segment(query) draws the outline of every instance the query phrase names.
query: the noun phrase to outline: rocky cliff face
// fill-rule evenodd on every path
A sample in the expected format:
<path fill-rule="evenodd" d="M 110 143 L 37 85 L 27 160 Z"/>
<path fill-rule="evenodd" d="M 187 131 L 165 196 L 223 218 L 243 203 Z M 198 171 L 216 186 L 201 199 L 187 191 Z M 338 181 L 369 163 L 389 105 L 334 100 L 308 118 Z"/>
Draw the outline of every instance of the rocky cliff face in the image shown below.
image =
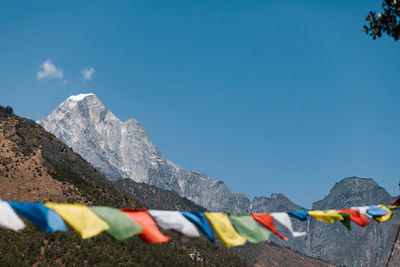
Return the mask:
<path fill-rule="evenodd" d="M 157 186 L 163 189 L 172 190 L 200 205 L 212 210 L 239 212 L 247 212 L 250 208 L 250 200 L 241 194 L 233 194 L 222 181 L 213 180 L 203 174 L 181 168 L 163 157 L 159 150 L 153 145 L 145 129 L 134 119 L 130 119 L 125 122 L 120 121 L 111 111 L 106 108 L 94 94 L 86 94 L 84 95 L 72 96 L 62 103 L 48 116 L 38 121 L 45 129 L 54 134 L 86 159 L 111 180 L 116 180 L 122 178 L 129 178 L 139 182 Z"/>
<path fill-rule="evenodd" d="M 364 228 L 359 227 L 353 223 L 352 231 L 347 231 L 344 226 L 339 223 L 329 224 L 314 220 L 310 221 L 309 226 L 312 230 L 309 234 L 309 239 L 307 243 L 307 253 L 312 256 L 318 255 L 318 257 L 348 266 L 381 266 L 385 264 L 392 246 L 400 217 L 396 211 L 393 219 L 383 223 L 377 223 L 371 219 L 371 224 Z M 385 204 L 391 203 L 395 198 L 389 195 L 386 190 L 378 185 L 371 179 L 364 179 L 353 177 L 344 179 L 334 185 L 327 197 L 313 204 L 313 209 L 346 208 L 380 203 Z"/>

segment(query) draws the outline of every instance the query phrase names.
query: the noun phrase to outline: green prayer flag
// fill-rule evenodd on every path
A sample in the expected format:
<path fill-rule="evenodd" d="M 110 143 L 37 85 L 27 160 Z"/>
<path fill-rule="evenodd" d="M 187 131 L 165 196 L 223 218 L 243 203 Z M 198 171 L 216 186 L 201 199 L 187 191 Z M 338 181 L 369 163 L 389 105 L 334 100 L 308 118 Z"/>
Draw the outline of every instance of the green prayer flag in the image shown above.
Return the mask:
<path fill-rule="evenodd" d="M 253 217 L 248 214 L 229 214 L 229 218 L 237 231 L 239 234 L 247 238 L 249 242 L 256 243 L 268 240 L 271 234 L 271 232 L 265 228 L 260 226 L 253 218 Z"/>
<path fill-rule="evenodd" d="M 107 222 L 110 228 L 107 232 L 118 241 L 126 239 L 142 232 L 142 227 L 134 221 L 128 216 L 118 209 L 110 207 L 100 206 L 89 206 L 90 209 L 99 217 L 106 222 Z"/>
<path fill-rule="evenodd" d="M 339 221 L 349 230 L 351 230 L 350 219 L 350 214 L 341 212 L 338 213 L 343 217 L 343 220 Z"/>

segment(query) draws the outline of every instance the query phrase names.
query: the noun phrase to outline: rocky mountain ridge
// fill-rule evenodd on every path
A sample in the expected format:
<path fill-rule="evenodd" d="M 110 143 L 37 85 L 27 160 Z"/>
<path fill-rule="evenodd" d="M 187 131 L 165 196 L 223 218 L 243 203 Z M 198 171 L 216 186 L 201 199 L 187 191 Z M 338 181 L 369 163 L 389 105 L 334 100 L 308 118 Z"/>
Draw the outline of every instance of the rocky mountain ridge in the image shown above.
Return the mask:
<path fill-rule="evenodd" d="M 83 94 L 76 96 L 72 96 L 63 102 L 48 116 L 36 122 L 55 135 L 81 155 L 111 180 L 129 178 L 140 183 L 145 183 L 176 192 L 180 195 L 210 210 L 237 212 L 247 212 L 251 210 L 257 210 L 257 203 L 274 202 L 273 198 L 262 198 L 253 203 L 244 194 L 235 194 L 221 181 L 210 179 L 207 175 L 181 168 L 163 157 L 161 153 L 152 143 L 145 129 L 134 119 L 129 119 L 124 122 L 120 121 L 111 111 L 106 108 L 94 94 Z"/>
<path fill-rule="evenodd" d="M 270 198 L 266 197 L 258 197 L 251 201 L 242 194 L 235 194 L 221 181 L 212 180 L 204 174 L 184 169 L 163 158 L 160 152 L 151 142 L 147 133 L 136 120 L 131 119 L 125 122 L 120 121 L 92 94 L 70 98 L 63 102 L 48 116 L 38 122 L 73 148 L 111 179 L 124 178 L 128 177 L 134 180 L 177 192 L 180 196 L 185 197 L 199 205 L 211 210 L 231 212 L 259 212 L 294 211 L 302 208 L 280 194 L 272 194 Z M 382 224 L 378 224 L 373 221 L 365 228 L 354 226 L 352 231 L 348 231 L 340 223 L 330 224 L 313 220 L 306 222 L 293 220 L 295 231 L 307 231 L 307 236 L 292 238 L 286 242 L 274 236 L 270 240 L 279 245 L 284 246 L 308 256 L 324 259 L 338 265 L 353 266 L 379 266 L 383 264 L 388 255 L 394 236 L 399 216 L 397 213 L 394 219 Z M 314 209 L 348 208 L 356 206 L 381 203 L 386 204 L 392 202 L 394 198 L 372 180 L 367 178 L 350 177 L 336 183 L 328 195 L 323 199 L 312 204 Z M 286 236 L 291 237 L 290 233 L 278 224 L 277 229 Z M 261 255 L 263 249 L 263 245 L 256 245 L 251 249 L 258 250 Z M 354 247 L 361 248 L 353 252 Z"/>
<path fill-rule="evenodd" d="M 0 105 L 0 198 L 9 200 L 45 202 L 49 201 L 81 203 L 140 209 L 145 208 L 179 210 L 193 210 L 202 211 L 205 209 L 180 196 L 176 192 L 164 190 L 128 179 L 118 180 L 113 183 L 69 147 L 34 122 L 3 111 Z M 66 233 L 47 234 L 28 223 L 28 227 L 17 233 L 0 228 L 0 266 L 90 266 L 94 265 L 109 266 L 168 266 L 172 264 L 178 266 L 247 266 L 232 250 L 228 250 L 219 244 L 212 244 L 203 237 L 184 244 L 176 240 L 167 243 L 148 246 L 135 237 L 119 242 L 111 239 L 106 233 L 84 241 L 71 229 Z M 266 262 L 271 266 L 278 266 L 282 264 L 289 266 L 299 261 L 306 266 L 333 266 L 317 260 L 307 257 L 284 248 L 263 243 L 263 254 L 254 259 L 251 255 L 251 251 L 243 251 L 242 256 L 245 260 L 251 258 L 250 265 L 263 266 Z"/>

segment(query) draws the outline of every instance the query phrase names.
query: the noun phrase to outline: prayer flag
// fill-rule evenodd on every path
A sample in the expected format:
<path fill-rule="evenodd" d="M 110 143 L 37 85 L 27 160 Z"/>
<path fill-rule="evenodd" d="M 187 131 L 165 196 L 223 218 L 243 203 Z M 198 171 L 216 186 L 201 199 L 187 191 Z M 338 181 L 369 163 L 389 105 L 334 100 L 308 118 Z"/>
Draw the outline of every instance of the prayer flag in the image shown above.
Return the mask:
<path fill-rule="evenodd" d="M 400 206 L 400 198 L 398 198 L 398 199 L 393 202 L 394 203 L 389 204 L 389 206 Z"/>
<path fill-rule="evenodd" d="M 362 214 L 357 210 L 349 209 L 343 209 L 339 211 L 350 214 L 350 220 L 351 220 L 355 223 L 363 227 L 367 226 L 370 222 L 366 216 Z"/>
<path fill-rule="evenodd" d="M 88 206 L 92 211 L 109 225 L 110 229 L 107 230 L 107 233 L 111 235 L 114 238 L 119 241 L 126 239 L 135 235 L 142 232 L 142 227 L 134 221 L 127 215 L 118 209 L 112 207 L 98 206 Z"/>
<path fill-rule="evenodd" d="M 283 240 L 288 241 L 288 238 L 280 234 L 275 227 L 272 216 L 270 214 L 266 213 L 251 213 L 251 216 L 258 222 L 264 226 Z"/>
<path fill-rule="evenodd" d="M 247 238 L 248 241 L 253 243 L 257 243 L 259 242 L 268 240 L 271 234 L 272 233 L 268 230 L 259 226 L 259 225 L 254 219 L 254 218 L 247 214 L 229 214 L 229 218 L 231 221 L 233 225 L 239 234 Z"/>
<path fill-rule="evenodd" d="M 142 231 L 138 236 L 143 242 L 148 243 L 163 243 L 168 241 L 169 240 L 169 236 L 167 236 L 161 233 L 154 221 L 149 214 L 147 210 L 137 210 L 139 211 L 131 210 L 127 210 L 123 209 L 122 211 L 142 227 Z"/>
<path fill-rule="evenodd" d="M 22 230 L 25 226 L 24 222 L 22 221 L 11 207 L 7 202 L 0 199 L 0 215 L 1 213 L 0 220 L 0 227 L 7 229 L 12 229 L 10 230 L 17 231 Z"/>
<path fill-rule="evenodd" d="M 387 214 L 380 217 L 374 217 L 374 221 L 375 220 L 378 222 L 384 222 L 390 219 L 393 215 L 392 211 L 387 207 L 384 205 L 379 205 L 377 206 L 387 211 Z"/>
<path fill-rule="evenodd" d="M 193 223 L 196 224 L 209 239 L 210 241 L 214 242 L 215 240 L 212 230 L 209 225 L 207 220 L 204 214 L 199 212 L 181 212 L 181 214 Z"/>
<path fill-rule="evenodd" d="M 343 218 L 344 219 L 339 221 L 349 230 L 351 230 L 350 219 L 350 215 L 349 213 L 339 212 L 339 213 Z"/>
<path fill-rule="evenodd" d="M 373 205 L 371 205 L 367 211 L 368 214 L 374 217 L 380 217 L 386 215 L 387 215 L 388 211 L 387 210 L 383 208 L 378 205 L 379 206 Z"/>
<path fill-rule="evenodd" d="M 325 211 L 319 210 L 314 210 L 312 211 L 308 211 L 308 214 L 315 219 L 318 220 L 331 223 L 338 220 L 344 220 L 343 216 L 336 210 L 329 210 Z"/>
<path fill-rule="evenodd" d="M 294 211 L 288 212 L 288 215 L 292 217 L 294 217 L 298 219 L 303 221 L 305 220 L 309 220 L 310 218 L 310 216 L 309 216 L 307 211 L 305 210 L 301 210 L 299 211 Z"/>
<path fill-rule="evenodd" d="M 293 229 L 292 223 L 288 214 L 284 212 L 274 212 L 269 214 L 281 224 L 287 228 L 291 232 L 294 237 L 298 237 L 306 235 L 306 232 L 295 232 Z"/>
<path fill-rule="evenodd" d="M 87 207 L 80 204 L 66 204 L 50 203 L 46 203 L 45 205 L 56 212 L 69 224 L 80 234 L 83 239 L 90 238 L 99 234 L 105 230 L 109 230 L 109 225 L 101 219 L 92 211 Z"/>
<path fill-rule="evenodd" d="M 351 207 L 351 210 L 355 210 L 357 211 L 361 214 L 367 217 L 368 218 L 372 218 L 372 217 L 369 213 L 368 215 L 369 206 L 362 206 L 360 207 Z"/>
<path fill-rule="evenodd" d="M 8 201 L 11 207 L 20 215 L 24 217 L 30 221 L 38 227 L 47 233 L 52 233 L 56 231 L 66 232 L 67 230 L 66 226 L 63 220 L 57 213 L 40 203 Z"/>
<path fill-rule="evenodd" d="M 245 244 L 246 242 L 246 238 L 242 236 L 237 233 L 229 220 L 229 219 L 226 213 L 208 212 L 204 212 L 205 215 L 210 222 L 214 228 L 214 229 L 226 247 L 240 246 Z"/>
<path fill-rule="evenodd" d="M 201 237 L 199 232 L 193 223 L 192 223 L 187 219 L 178 211 L 156 210 L 148 210 L 149 214 L 154 218 L 158 226 L 165 230 L 174 230 L 186 236 L 191 237 Z"/>

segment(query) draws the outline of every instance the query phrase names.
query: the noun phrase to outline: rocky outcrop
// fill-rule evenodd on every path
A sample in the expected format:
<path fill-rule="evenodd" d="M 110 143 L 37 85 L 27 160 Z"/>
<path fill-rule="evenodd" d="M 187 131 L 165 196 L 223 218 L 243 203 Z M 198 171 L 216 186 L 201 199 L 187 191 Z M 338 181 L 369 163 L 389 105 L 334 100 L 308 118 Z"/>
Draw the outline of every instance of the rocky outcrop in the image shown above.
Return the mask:
<path fill-rule="evenodd" d="M 170 161 L 164 158 L 160 152 L 152 143 L 145 129 L 134 119 L 129 119 L 125 122 L 120 121 L 111 111 L 106 108 L 94 94 L 87 94 L 83 95 L 72 96 L 62 103 L 48 116 L 38 121 L 44 128 L 55 135 L 70 146 L 103 173 L 111 180 L 115 180 L 123 178 L 130 178 L 137 182 L 145 183 L 159 187 L 163 189 L 172 190 L 209 210 L 213 210 L 237 212 L 247 212 L 250 207 L 250 200 L 242 194 L 235 194 L 221 181 L 213 180 L 204 174 L 180 168 Z"/>

